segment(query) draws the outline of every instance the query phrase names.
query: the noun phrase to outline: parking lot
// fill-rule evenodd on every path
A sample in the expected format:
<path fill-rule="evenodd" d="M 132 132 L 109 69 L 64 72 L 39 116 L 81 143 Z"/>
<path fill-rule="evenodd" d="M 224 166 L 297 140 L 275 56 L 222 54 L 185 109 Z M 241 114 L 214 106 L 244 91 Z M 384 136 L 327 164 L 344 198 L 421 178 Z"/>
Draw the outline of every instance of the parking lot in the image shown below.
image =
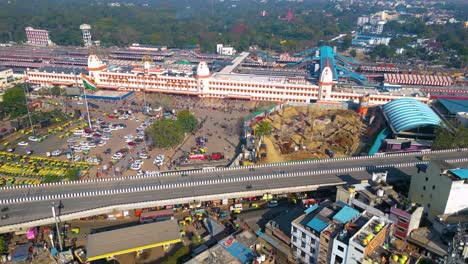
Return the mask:
<path fill-rule="evenodd" d="M 81 100 L 65 100 L 65 109 L 69 112 L 80 109 L 82 119 L 68 121 L 69 125 L 51 133 L 51 127 L 38 130 L 34 133 L 13 135 L 14 140 L 10 147 L 14 148 L 13 153 L 21 155 L 30 155 L 74 162 L 87 162 L 94 165 L 82 176 L 86 178 L 106 177 L 134 175 L 139 171 L 145 171 L 187 169 L 205 167 L 225 166 L 235 155 L 239 142 L 242 119 L 257 106 L 255 102 L 223 100 L 200 99 L 195 97 L 177 96 L 165 96 L 165 111 L 174 112 L 184 109 L 189 109 L 199 121 L 201 127 L 192 134 L 188 134 L 181 145 L 171 149 L 152 149 L 147 145 L 142 131 L 153 123 L 157 118 L 145 115 L 141 112 L 143 103 L 141 94 L 136 94 L 128 100 L 115 102 L 103 101 L 89 101 L 98 107 L 90 107 L 90 113 L 92 121 L 92 130 L 88 126 L 85 103 Z M 204 139 L 202 159 L 189 159 L 188 155 L 198 153 L 197 142 L 200 137 Z M 155 108 L 164 103 L 149 97 L 146 104 Z M 61 102 L 60 98 L 52 99 Z"/>

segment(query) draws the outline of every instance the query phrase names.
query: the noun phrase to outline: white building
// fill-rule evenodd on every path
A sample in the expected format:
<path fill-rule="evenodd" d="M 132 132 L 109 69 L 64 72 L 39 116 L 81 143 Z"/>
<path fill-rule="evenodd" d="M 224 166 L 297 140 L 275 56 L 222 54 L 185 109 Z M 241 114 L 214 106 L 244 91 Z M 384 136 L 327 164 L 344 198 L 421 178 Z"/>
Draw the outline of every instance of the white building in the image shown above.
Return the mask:
<path fill-rule="evenodd" d="M 360 16 L 362 17 L 358 17 L 357 24 L 359 26 L 363 26 L 368 23 L 369 23 L 369 19 L 370 20 L 368 16 Z"/>
<path fill-rule="evenodd" d="M 216 50 L 217 54 L 224 55 L 229 55 L 231 56 L 236 54 L 236 50 L 232 47 L 228 46 L 224 46 L 223 44 L 217 44 Z"/>
<path fill-rule="evenodd" d="M 387 235 L 387 230 L 390 225 L 386 219 L 381 217 L 373 216 L 364 226 L 349 239 L 348 247 L 347 249 L 346 264 L 358 264 L 363 263 L 365 258 L 369 255 L 379 246 L 383 243 Z"/>
<path fill-rule="evenodd" d="M 232 98 L 257 101 L 288 102 L 307 103 L 319 101 L 327 101 L 331 103 L 339 103 L 343 101 L 350 101 L 359 102 L 359 98 L 370 92 L 357 90 L 349 91 L 333 91 L 333 73 L 329 67 L 325 67 L 319 79 L 319 84 L 313 83 L 303 77 L 270 76 L 249 74 L 240 74 L 232 71 L 248 56 L 247 52 L 235 58 L 232 65 L 227 66 L 219 72 L 211 73 L 206 62 L 200 62 L 195 76 L 191 70 L 176 75 L 168 74 L 169 70 L 156 65 L 150 65 L 146 68 L 141 66 L 129 67 L 109 67 L 95 55 L 90 55 L 88 59 L 88 77 L 95 81 L 99 89 L 134 91 L 142 91 L 162 93 L 192 95 L 207 98 Z M 52 82 L 69 84 L 74 83 L 76 78 L 80 78 L 78 73 L 74 74 L 40 70 L 28 70 L 26 74 L 30 83 L 47 86 Z M 405 95 L 399 95 L 387 93 L 375 93 L 369 95 L 369 105 L 376 105 L 384 104 L 392 100 L 400 98 Z M 415 99 L 425 102 L 429 101 L 428 97 L 419 96 Z"/>
<path fill-rule="evenodd" d="M 468 128 L 468 112 L 458 112 L 456 115 L 456 119 L 458 123 L 462 124 L 464 127 Z"/>
<path fill-rule="evenodd" d="M 13 78 L 13 70 L 10 68 L 8 68 L 0 67 L 0 86 L 6 85 L 4 84 L 8 83 L 9 79 Z M 0 87 L 1 88 L 3 87 Z"/>
<path fill-rule="evenodd" d="M 411 184 L 409 192 L 409 197 L 412 202 L 423 205 L 428 218 L 432 223 L 437 215 L 453 214 L 468 208 L 468 201 L 467 197 L 468 191 L 468 169 L 455 169 L 450 164 L 439 161 L 432 161 L 427 167 L 419 170 L 419 173 L 411 177 Z"/>
<path fill-rule="evenodd" d="M 49 37 L 49 33 L 47 30 L 35 29 L 31 27 L 26 27 L 25 29 L 27 40 L 27 44 L 37 46 L 41 46 L 45 47 L 53 44 L 50 39 Z"/>

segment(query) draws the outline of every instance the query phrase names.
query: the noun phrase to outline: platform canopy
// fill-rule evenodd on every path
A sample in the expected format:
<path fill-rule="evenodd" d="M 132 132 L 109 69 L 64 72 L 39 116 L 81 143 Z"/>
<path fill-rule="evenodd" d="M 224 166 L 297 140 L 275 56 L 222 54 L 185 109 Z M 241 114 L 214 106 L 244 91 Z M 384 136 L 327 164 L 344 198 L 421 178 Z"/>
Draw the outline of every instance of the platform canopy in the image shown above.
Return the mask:
<path fill-rule="evenodd" d="M 181 241 L 179 227 L 176 220 L 170 220 L 166 221 L 140 225 L 109 231 L 88 235 L 87 250 L 87 261 L 91 261 L 105 258 L 155 247 L 173 244 Z"/>
<path fill-rule="evenodd" d="M 383 106 L 383 110 L 394 132 L 399 133 L 404 131 L 413 129 L 419 127 L 436 126 L 440 125 L 442 121 L 438 115 L 427 105 L 423 103 L 418 100 L 410 98 L 401 98 L 392 101 L 388 103 Z"/>

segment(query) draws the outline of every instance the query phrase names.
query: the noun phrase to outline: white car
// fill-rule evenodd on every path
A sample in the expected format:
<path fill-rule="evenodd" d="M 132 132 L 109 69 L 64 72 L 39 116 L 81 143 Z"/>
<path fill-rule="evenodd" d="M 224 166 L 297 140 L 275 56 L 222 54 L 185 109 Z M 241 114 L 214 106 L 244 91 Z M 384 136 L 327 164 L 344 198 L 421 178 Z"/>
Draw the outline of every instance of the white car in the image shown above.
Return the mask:
<path fill-rule="evenodd" d="M 98 144 L 98 146 L 103 146 L 108 142 L 104 141 L 100 141 Z"/>
<path fill-rule="evenodd" d="M 39 140 L 38 138 L 34 136 L 30 136 L 29 138 L 28 136 L 28 140 L 36 142 L 36 141 L 40 141 Z"/>
<path fill-rule="evenodd" d="M 89 163 L 98 164 L 99 162 L 100 161 L 96 158 L 90 157 L 85 160 Z"/>
<path fill-rule="evenodd" d="M 145 153 L 140 153 L 139 156 L 141 159 L 147 159 L 150 157 Z"/>
<path fill-rule="evenodd" d="M 142 165 L 143 164 L 137 164 L 133 163 L 130 168 L 131 168 L 131 170 L 137 171 L 141 169 Z"/>
<path fill-rule="evenodd" d="M 79 155 L 75 155 L 73 158 L 73 161 L 76 162 L 80 160 L 80 156 Z"/>
<path fill-rule="evenodd" d="M 109 140 L 110 138 L 108 136 L 104 135 L 100 137 L 102 138 L 101 139 L 105 140 Z"/>
<path fill-rule="evenodd" d="M 136 160 L 132 163 L 137 164 L 142 164 L 145 163 L 141 160 Z"/>
<path fill-rule="evenodd" d="M 23 141 L 22 141 L 17 144 L 20 146 L 26 146 L 30 143 Z"/>
<path fill-rule="evenodd" d="M 79 101 L 78 100 L 77 105 L 83 105 L 85 103 L 83 101 Z"/>
<path fill-rule="evenodd" d="M 68 141 L 66 142 L 70 143 L 74 143 L 77 141 L 73 138 L 70 138 L 66 140 Z"/>
<path fill-rule="evenodd" d="M 58 156 L 63 152 L 60 150 L 56 150 L 52 152 L 51 155 L 54 156 Z"/>
<path fill-rule="evenodd" d="M 124 156 L 120 153 L 116 153 L 110 158 L 115 160 L 119 160 Z"/>
<path fill-rule="evenodd" d="M 130 135 L 126 135 L 125 134 L 124 139 L 132 139 L 135 137 L 133 135 L 129 134 Z"/>
<path fill-rule="evenodd" d="M 82 150 L 81 146 L 77 146 L 79 147 L 73 147 L 73 151 L 76 152 L 82 152 Z"/>
<path fill-rule="evenodd" d="M 107 133 L 111 132 L 112 129 L 110 128 L 105 128 L 104 127 L 103 132 Z"/>
<path fill-rule="evenodd" d="M 90 149 L 90 146 L 83 146 L 81 147 L 82 151 L 90 151 L 91 147 Z"/>
<path fill-rule="evenodd" d="M 81 141 L 80 144 L 82 146 L 88 146 L 88 142 L 84 141 Z"/>
<path fill-rule="evenodd" d="M 90 143 L 88 143 L 88 147 L 92 148 L 96 147 L 96 144 L 92 142 Z"/>

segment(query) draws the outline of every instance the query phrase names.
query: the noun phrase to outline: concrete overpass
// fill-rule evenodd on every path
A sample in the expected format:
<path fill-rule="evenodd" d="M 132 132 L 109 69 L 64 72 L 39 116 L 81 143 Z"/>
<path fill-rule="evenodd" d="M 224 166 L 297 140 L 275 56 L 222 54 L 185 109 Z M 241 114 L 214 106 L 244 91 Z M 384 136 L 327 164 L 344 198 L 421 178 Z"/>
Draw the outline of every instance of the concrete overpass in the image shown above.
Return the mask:
<path fill-rule="evenodd" d="M 372 177 L 370 171 L 388 170 L 390 179 L 405 177 L 416 174 L 416 164 L 421 162 L 421 155 L 428 156 L 432 159 L 444 160 L 458 167 L 468 167 L 468 149 L 459 149 L 419 153 L 408 153 L 391 155 L 355 157 L 273 164 L 244 167 L 223 168 L 190 172 L 186 176 L 181 172 L 169 172 L 160 174 L 140 175 L 122 178 L 97 179 L 73 182 L 50 183 L 33 186 L 20 186 L 4 187 L 0 189 L 0 206 L 8 206 L 8 219 L 0 220 L 0 233 L 24 230 L 32 226 L 51 224 L 54 220 L 51 214 L 51 205 L 53 201 L 57 205 L 61 201 L 64 206 L 60 211 L 60 219 L 64 221 L 121 210 L 186 203 L 196 200 L 201 201 L 262 195 L 266 193 L 282 193 L 312 191 L 323 187 L 340 185 L 348 183 L 359 183 Z"/>

